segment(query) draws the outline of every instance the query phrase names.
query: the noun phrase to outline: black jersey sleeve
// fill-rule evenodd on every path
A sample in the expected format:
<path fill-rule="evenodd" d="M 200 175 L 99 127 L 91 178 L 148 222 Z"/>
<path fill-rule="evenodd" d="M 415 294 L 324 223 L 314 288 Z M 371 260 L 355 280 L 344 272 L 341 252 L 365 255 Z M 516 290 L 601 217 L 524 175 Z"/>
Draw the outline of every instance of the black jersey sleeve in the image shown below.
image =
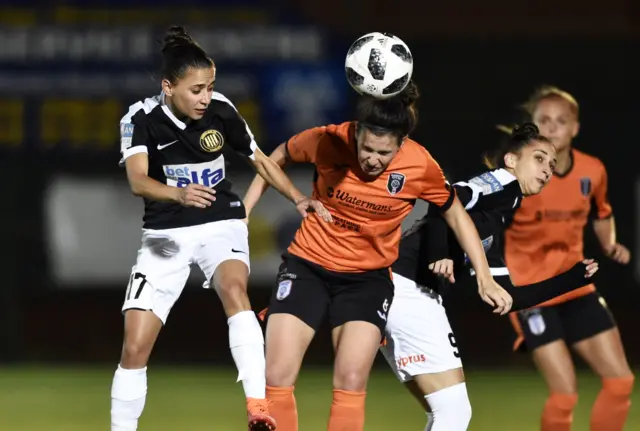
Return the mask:
<path fill-rule="evenodd" d="M 446 258 L 450 258 L 449 237 L 449 228 L 446 222 L 442 217 L 432 215 L 427 217 L 421 235 L 421 241 L 422 247 L 426 247 L 426 256 L 428 256 L 428 263 L 432 263 Z"/>
<path fill-rule="evenodd" d="M 457 196 L 461 203 L 467 210 L 470 209 L 477 200 L 478 199 L 479 191 L 469 186 L 464 183 L 457 183 L 452 186 L 455 190 Z"/>
<path fill-rule="evenodd" d="M 453 258 L 450 254 L 450 246 L 449 241 L 456 241 L 445 220 L 441 217 L 439 212 L 430 210 L 424 228 L 426 232 L 425 238 L 428 240 L 421 242 L 427 247 L 430 263 L 446 258 Z M 471 211 L 469 214 L 481 238 L 485 238 L 493 234 L 500 222 L 500 215 L 492 211 Z M 464 184 L 454 184 L 454 188 L 457 195 L 463 206 L 467 207 L 477 202 L 479 192 Z"/>
<path fill-rule="evenodd" d="M 582 262 L 578 262 L 569 270 L 554 277 L 532 284 L 515 287 L 511 282 L 509 277 L 498 277 L 503 280 L 496 279 L 501 285 L 512 297 L 513 301 L 511 311 L 519 311 L 525 309 L 530 308 L 576 289 L 580 288 L 593 282 L 593 280 L 585 278 L 586 270 L 586 265 Z"/>
<path fill-rule="evenodd" d="M 220 93 L 214 91 L 211 102 L 216 104 L 216 108 L 219 112 L 224 121 L 227 140 L 229 145 L 237 152 L 254 160 L 254 154 L 258 147 L 254 137 L 247 123 L 230 100 Z"/>
<path fill-rule="evenodd" d="M 132 105 L 128 114 L 123 117 L 120 123 L 120 147 L 121 157 L 119 165 L 124 167 L 124 161 L 129 157 L 135 154 L 142 153 L 149 154 L 149 135 L 147 115 L 140 102 L 141 107 L 137 108 L 138 104 Z"/>
<path fill-rule="evenodd" d="M 475 211 L 469 212 L 469 215 L 472 220 L 481 239 L 487 238 L 501 231 L 502 220 L 502 216 L 498 211 L 486 210 L 484 211 Z"/>

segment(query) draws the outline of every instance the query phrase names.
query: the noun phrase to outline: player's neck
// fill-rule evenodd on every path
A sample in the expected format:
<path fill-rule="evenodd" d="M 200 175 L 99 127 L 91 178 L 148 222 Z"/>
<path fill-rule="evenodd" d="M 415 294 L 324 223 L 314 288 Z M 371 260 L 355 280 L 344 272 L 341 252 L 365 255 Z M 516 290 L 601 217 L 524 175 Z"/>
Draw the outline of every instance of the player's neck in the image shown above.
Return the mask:
<path fill-rule="evenodd" d="M 561 176 L 566 174 L 571 168 L 573 164 L 572 151 L 571 147 L 567 147 L 567 148 L 560 151 L 556 153 L 556 161 L 555 172 Z"/>
<path fill-rule="evenodd" d="M 176 118 L 187 124 L 188 120 L 187 116 L 182 113 L 176 108 L 171 99 L 171 97 L 167 96 L 165 96 L 165 104 Z"/>

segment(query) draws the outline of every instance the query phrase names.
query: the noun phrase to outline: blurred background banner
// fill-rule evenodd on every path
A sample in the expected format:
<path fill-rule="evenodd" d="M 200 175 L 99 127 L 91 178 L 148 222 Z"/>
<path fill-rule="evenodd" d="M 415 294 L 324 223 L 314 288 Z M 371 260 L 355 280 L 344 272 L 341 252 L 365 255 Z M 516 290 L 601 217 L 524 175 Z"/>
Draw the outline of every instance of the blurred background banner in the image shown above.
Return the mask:
<path fill-rule="evenodd" d="M 0 117 L 5 125 L 0 128 L 0 139 L 6 149 L 25 151 L 46 151 L 54 148 L 72 151 L 113 151 L 113 145 L 118 139 L 118 129 L 113 127 L 131 103 L 159 92 L 159 49 L 164 27 L 92 26 L 47 25 L 32 27 L 0 27 Z M 314 28 L 295 28 L 276 25 L 246 29 L 229 25 L 223 27 L 194 26 L 190 31 L 203 47 L 212 53 L 218 65 L 217 88 L 237 104 L 254 128 L 262 145 L 268 149 L 296 127 L 321 124 L 331 111 L 333 119 L 345 114 L 345 87 L 342 68 L 327 63 L 323 37 Z M 311 98 L 318 96 L 314 91 L 319 91 L 327 97 L 319 97 L 313 112 L 308 110 Z M 290 91 L 298 91 L 303 107 L 292 100 Z M 273 133 L 261 135 L 263 124 L 272 124 Z M 289 100 L 274 96 L 274 85 L 281 94 Z M 301 118 L 298 112 L 304 112 L 309 111 L 309 117 Z M 286 126 L 276 130 L 279 122 Z M 289 102 L 294 109 L 284 107 Z"/>
<path fill-rule="evenodd" d="M 159 93 L 160 43 L 167 26 L 181 23 L 212 56 L 218 68 L 217 90 L 229 97 L 247 121 L 263 150 L 268 153 L 290 136 L 308 127 L 350 120 L 354 95 L 344 77 L 344 55 L 356 37 L 375 30 L 395 33 L 409 45 L 415 58 L 414 79 L 420 88 L 419 125 L 413 137 L 428 148 L 452 182 L 481 170 L 481 154 L 497 140 L 495 125 L 512 120 L 515 108 L 540 84 L 554 84 L 574 94 L 581 106 L 581 128 L 575 147 L 600 158 L 608 168 L 610 199 L 615 212 L 619 241 L 632 248 L 633 264 L 623 268 L 604 258 L 587 226 L 587 254 L 601 259 L 601 277 L 597 286 L 617 318 L 630 362 L 640 364 L 640 345 L 637 340 L 637 305 L 640 300 L 640 171 L 635 153 L 640 86 L 638 14 L 631 10 L 634 2 L 611 0 L 604 5 L 576 0 L 428 2 L 420 13 L 412 9 L 415 2 L 368 0 L 297 2 L 290 0 L 148 0 L 82 1 L 6 0 L 0 4 L 0 168 L 4 179 L 0 232 L 5 252 L 0 262 L 0 362 L 55 364 L 115 364 L 121 348 L 122 318 L 120 311 L 126 283 L 140 243 L 143 202 L 131 195 L 119 159 L 119 121 L 133 102 Z M 473 407 L 475 417 L 512 398 L 501 399 L 492 383 L 501 379 L 527 383 L 531 364 L 528 357 L 509 352 L 513 336 L 508 321 L 491 315 L 478 301 L 475 286 L 458 285 L 448 303 L 452 324 L 467 368 L 487 370 L 491 378 L 478 377 L 478 399 L 487 401 L 487 409 Z M 186 290 L 173 311 L 153 356 L 153 364 L 230 364 L 226 319 L 215 292 L 201 289 L 202 273 L 195 269 Z M 251 273 L 250 297 L 257 312 L 268 303 L 281 256 L 301 221 L 293 206 L 270 189 L 255 211 L 250 222 Z M 62 429 L 101 429 L 105 424 L 90 419 L 74 428 L 71 420 L 50 421 L 39 428 L 20 422 L 3 423 L 10 415 L 1 408 L 19 400 L 0 398 L 0 430 Z M 331 364 L 332 351 L 325 327 L 304 360 L 324 366 L 317 373 L 330 384 L 331 377 L 324 369 Z M 385 397 L 398 398 L 387 406 L 400 411 L 412 402 L 393 381 L 370 391 L 382 400 L 372 412 L 383 411 Z M 96 392 L 96 408 L 105 418 L 111 368 L 76 393 Z M 253 177 L 254 171 L 240 157 L 230 160 L 229 172 L 236 189 L 241 195 Z M 534 429 L 545 391 L 523 391 L 522 417 L 532 411 L 528 430 Z M 289 171 L 294 183 L 309 194 L 314 170 L 305 165 Z M 57 402 L 44 388 L 41 400 L 55 418 Z M 421 202 L 403 226 L 407 227 L 427 209 Z M 372 430 L 389 429 L 382 414 L 371 422 Z M 479 426 L 471 430 L 512 431 L 514 427 Z M 402 429 L 420 429 L 423 418 L 415 408 L 418 419 Z M 236 381 L 233 368 L 222 368 L 227 383 Z M 151 401 L 151 419 L 166 410 Z M 188 422 L 176 420 L 174 430 Z M 530 393 L 541 396 L 528 403 Z M 199 387 L 193 381 L 183 387 Z"/>

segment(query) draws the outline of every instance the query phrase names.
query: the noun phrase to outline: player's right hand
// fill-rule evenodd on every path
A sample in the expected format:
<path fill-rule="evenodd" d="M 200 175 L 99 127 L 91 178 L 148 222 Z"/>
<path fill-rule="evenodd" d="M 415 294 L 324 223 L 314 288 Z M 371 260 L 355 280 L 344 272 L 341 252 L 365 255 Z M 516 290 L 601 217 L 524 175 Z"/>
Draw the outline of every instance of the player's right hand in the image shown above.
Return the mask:
<path fill-rule="evenodd" d="M 211 188 L 202 185 L 191 183 L 186 186 L 186 187 L 178 189 L 178 203 L 183 206 L 188 207 L 207 208 L 216 200 L 215 194 L 215 190 Z"/>
<path fill-rule="evenodd" d="M 453 269 L 454 265 L 452 260 L 446 258 L 437 261 L 433 263 L 429 264 L 428 268 L 436 275 L 440 276 L 447 279 L 451 283 L 455 283 L 455 277 L 454 279 Z"/>
<path fill-rule="evenodd" d="M 321 202 L 316 200 L 304 197 L 296 202 L 296 207 L 298 211 L 303 217 L 307 217 L 308 213 L 315 212 L 320 218 L 326 222 L 332 222 L 332 217 L 330 213 L 324 206 Z"/>
<path fill-rule="evenodd" d="M 495 308 L 493 312 L 497 314 L 503 315 L 509 312 L 512 306 L 513 300 L 510 294 L 503 288 L 491 277 L 484 281 L 478 280 L 479 294 L 483 301 Z"/>

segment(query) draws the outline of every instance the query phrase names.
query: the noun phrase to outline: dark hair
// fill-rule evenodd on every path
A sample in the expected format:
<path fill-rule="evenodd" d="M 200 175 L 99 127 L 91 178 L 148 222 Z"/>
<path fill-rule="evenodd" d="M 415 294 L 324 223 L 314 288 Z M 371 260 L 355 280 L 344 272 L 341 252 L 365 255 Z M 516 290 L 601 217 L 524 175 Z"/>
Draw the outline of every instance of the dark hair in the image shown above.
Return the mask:
<path fill-rule="evenodd" d="M 490 169 L 505 168 L 504 158 L 506 154 L 511 153 L 517 154 L 525 147 L 534 142 L 543 142 L 550 143 L 549 139 L 541 135 L 538 128 L 535 124 L 527 122 L 519 126 L 516 126 L 511 129 L 510 134 L 507 139 L 503 139 L 497 151 L 485 155 L 484 160 L 485 165 Z M 499 130 L 504 131 L 508 131 L 508 126 L 502 126 Z"/>
<path fill-rule="evenodd" d="M 171 26 L 166 33 L 161 51 L 163 57 L 162 68 L 162 78 L 174 83 L 185 75 L 188 69 L 193 68 L 208 68 L 214 65 L 213 61 L 208 55 L 187 33 L 183 26 Z"/>
<path fill-rule="evenodd" d="M 358 124 L 358 129 L 365 128 L 369 130 L 378 136 L 391 133 L 397 136 L 401 139 L 407 136 L 415 129 L 418 119 L 415 104 L 419 97 L 419 92 L 415 83 L 411 80 L 402 92 L 388 99 L 378 99 L 367 95 L 359 96 L 356 106 L 356 120 Z"/>
<path fill-rule="evenodd" d="M 532 115 L 540 101 L 550 99 L 564 100 L 569 104 L 571 109 L 577 118 L 579 115 L 579 105 L 576 99 L 569 93 L 557 87 L 549 85 L 545 85 L 536 89 L 526 102 L 521 106 Z"/>

